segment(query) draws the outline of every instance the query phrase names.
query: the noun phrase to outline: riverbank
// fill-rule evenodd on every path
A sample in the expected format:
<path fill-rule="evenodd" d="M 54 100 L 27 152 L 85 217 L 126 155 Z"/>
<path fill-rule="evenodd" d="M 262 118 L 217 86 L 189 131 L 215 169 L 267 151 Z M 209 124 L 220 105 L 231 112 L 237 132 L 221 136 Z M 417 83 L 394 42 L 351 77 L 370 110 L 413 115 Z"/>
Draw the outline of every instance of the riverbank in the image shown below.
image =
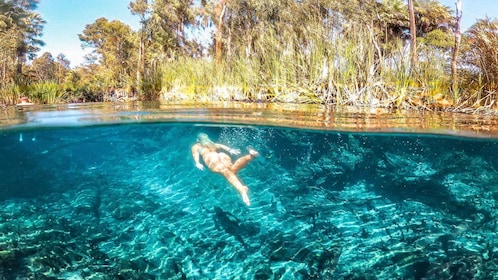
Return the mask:
<path fill-rule="evenodd" d="M 165 86 L 154 93 L 144 94 L 139 94 L 132 88 L 113 88 L 82 94 L 68 92 L 64 85 L 50 84 L 50 87 L 34 86 L 32 88 L 44 89 L 40 91 L 27 92 L 22 97 L 16 90 L 8 94 L 0 91 L 0 109 L 20 103 L 22 98 L 27 98 L 36 104 L 63 104 L 97 102 L 112 103 L 122 103 L 151 100 L 156 102 L 179 103 L 200 103 L 205 104 L 231 102 L 281 104 L 313 104 L 318 106 L 337 107 L 356 107 L 362 111 L 366 108 L 373 112 L 387 112 L 391 113 L 399 111 L 440 112 L 486 115 L 498 115 L 498 108 L 491 93 L 482 99 L 477 93 L 472 95 L 466 94 L 461 96 L 455 100 L 447 93 L 435 93 L 422 88 L 413 87 L 396 89 L 388 86 L 377 84 L 351 92 L 340 85 L 329 82 L 312 86 L 282 85 L 239 86 L 191 85 L 180 82 L 169 81 L 170 86 Z M 347 93 L 338 93 L 345 90 Z"/>

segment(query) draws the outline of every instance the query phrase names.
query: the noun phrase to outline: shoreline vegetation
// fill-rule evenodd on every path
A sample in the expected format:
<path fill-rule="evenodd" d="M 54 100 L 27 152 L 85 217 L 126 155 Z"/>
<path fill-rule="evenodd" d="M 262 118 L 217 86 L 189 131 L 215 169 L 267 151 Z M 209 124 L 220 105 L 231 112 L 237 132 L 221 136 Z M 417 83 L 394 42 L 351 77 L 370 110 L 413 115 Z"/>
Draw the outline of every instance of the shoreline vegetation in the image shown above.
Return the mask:
<path fill-rule="evenodd" d="M 204 1 L 200 4 L 194 1 L 138 0 L 129 3 L 130 12 L 140 18 L 141 30 L 135 31 L 120 21 L 101 18 L 86 25 L 78 35 L 84 47 L 94 50 L 85 64 L 71 69 L 70 63 L 62 53 L 55 58 L 48 52 L 36 58 L 37 45 L 41 43 L 36 37 L 42 34 L 43 20 L 36 12 L 36 1 L 0 1 L 0 45 L 0 105 L 16 105 L 22 96 L 38 104 L 121 101 L 128 100 L 153 101 L 245 101 L 339 105 L 378 108 L 384 110 L 424 110 L 497 115 L 496 92 L 498 88 L 498 21 L 494 19 L 480 19 L 461 35 L 459 24 L 461 13 L 432 0 L 407 1 L 414 5 L 413 10 L 403 1 L 323 1 L 319 0 L 297 1 Z M 9 4 L 19 17 L 4 12 Z M 19 23 L 21 18 L 28 21 L 29 25 Z"/>

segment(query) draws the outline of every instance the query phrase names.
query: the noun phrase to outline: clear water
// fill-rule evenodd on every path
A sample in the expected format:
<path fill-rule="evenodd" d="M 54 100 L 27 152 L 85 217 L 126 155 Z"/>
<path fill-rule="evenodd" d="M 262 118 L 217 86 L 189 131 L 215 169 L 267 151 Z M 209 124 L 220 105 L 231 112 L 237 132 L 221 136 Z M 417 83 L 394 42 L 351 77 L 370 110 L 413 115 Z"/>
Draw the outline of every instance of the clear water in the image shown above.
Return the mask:
<path fill-rule="evenodd" d="M 272 127 L 150 123 L 69 128 L 30 128 L 0 131 L 0 279 L 345 279 L 498 279 L 498 156 L 498 140 L 448 137 L 413 134 L 363 134 L 310 131 Z M 246 152 L 246 146 L 260 151 L 260 156 L 239 172 L 240 179 L 250 188 L 251 207 L 244 205 L 237 193 L 220 175 L 196 169 L 189 150 L 198 132 L 205 132 L 214 140 Z"/>

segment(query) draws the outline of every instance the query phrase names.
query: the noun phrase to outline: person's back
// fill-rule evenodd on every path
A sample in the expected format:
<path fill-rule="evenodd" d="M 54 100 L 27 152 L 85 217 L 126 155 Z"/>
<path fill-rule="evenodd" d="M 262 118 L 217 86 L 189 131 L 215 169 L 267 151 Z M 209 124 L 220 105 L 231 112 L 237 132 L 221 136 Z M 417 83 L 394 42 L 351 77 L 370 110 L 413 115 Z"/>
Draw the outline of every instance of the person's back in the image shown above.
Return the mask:
<path fill-rule="evenodd" d="M 209 138 L 206 134 L 200 133 L 197 138 L 197 143 L 194 144 L 191 149 L 192 155 L 194 159 L 195 165 L 199 170 L 204 170 L 204 166 L 200 161 L 201 156 L 205 165 L 213 172 L 219 173 L 225 177 L 239 193 L 241 196 L 243 201 L 246 205 L 250 205 L 250 201 L 248 195 L 248 187 L 242 184 L 236 173 L 248 164 L 252 160 L 259 155 L 255 150 L 249 149 L 249 154 L 239 158 L 233 163 L 229 154 L 237 155 L 240 154 L 240 150 L 232 149 L 227 146 L 213 142 Z M 221 153 L 217 151 L 221 149 Z"/>

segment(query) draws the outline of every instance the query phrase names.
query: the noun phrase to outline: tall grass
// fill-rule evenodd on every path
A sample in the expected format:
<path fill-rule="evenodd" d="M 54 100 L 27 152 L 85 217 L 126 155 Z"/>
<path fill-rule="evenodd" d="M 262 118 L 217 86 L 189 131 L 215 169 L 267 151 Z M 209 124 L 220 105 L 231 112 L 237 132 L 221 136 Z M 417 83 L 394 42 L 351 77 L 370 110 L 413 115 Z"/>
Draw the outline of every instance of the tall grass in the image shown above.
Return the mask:
<path fill-rule="evenodd" d="M 41 83 L 34 83 L 29 86 L 29 91 L 30 95 L 29 98 L 34 102 L 40 104 L 50 104 L 59 103 L 63 96 L 63 91 L 57 83 L 53 82 L 45 82 Z"/>
<path fill-rule="evenodd" d="M 414 72 L 410 68 L 407 48 L 400 41 L 398 45 L 392 46 L 390 52 L 380 56 L 369 30 L 359 27 L 354 32 L 346 34 L 336 31 L 325 30 L 316 25 L 313 33 L 307 34 L 308 41 L 304 43 L 297 38 L 290 36 L 284 41 L 270 29 L 263 32 L 253 42 L 254 48 L 250 55 L 242 55 L 226 57 L 223 64 L 219 65 L 210 59 L 182 58 L 162 65 L 162 97 L 168 99 L 190 99 L 229 100 L 238 99 L 350 105 L 406 108 L 421 102 L 429 108 L 435 94 L 445 95 L 449 81 L 444 78 L 444 60 L 437 56 L 425 56 Z"/>
<path fill-rule="evenodd" d="M 49 104 L 60 103 L 62 100 L 64 92 L 61 85 L 54 82 L 45 82 L 41 83 L 35 83 L 27 85 L 15 85 L 13 84 L 1 87 L 0 90 L 0 104 L 12 105 L 19 103 L 20 97 L 27 97 L 33 102 L 39 104 Z"/>
<path fill-rule="evenodd" d="M 22 91 L 19 86 L 12 84 L 10 84 L 6 85 L 0 86 L 0 104 L 3 104 L 10 105 L 18 103 L 19 99 L 22 94 L 23 96 Z"/>

